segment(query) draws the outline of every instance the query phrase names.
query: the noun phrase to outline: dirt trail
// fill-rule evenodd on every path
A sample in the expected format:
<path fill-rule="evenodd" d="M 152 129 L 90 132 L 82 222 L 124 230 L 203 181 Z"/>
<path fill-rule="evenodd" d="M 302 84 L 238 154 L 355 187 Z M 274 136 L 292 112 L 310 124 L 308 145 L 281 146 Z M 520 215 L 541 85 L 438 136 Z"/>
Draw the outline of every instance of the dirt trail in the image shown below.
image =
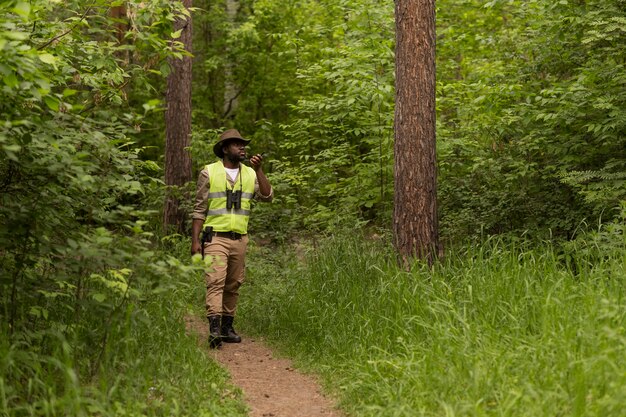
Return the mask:
<path fill-rule="evenodd" d="M 244 393 L 245 400 L 250 408 L 250 417 L 341 417 L 342 415 L 334 406 L 333 402 L 322 394 L 321 389 L 315 378 L 300 373 L 292 367 L 291 361 L 274 357 L 270 349 L 260 340 L 242 336 L 242 342 L 238 344 L 223 344 L 221 348 L 216 350 L 210 350 L 210 354 L 230 372 L 233 384 L 241 388 Z M 208 324 L 197 318 L 187 318 L 187 327 L 206 341 L 208 334 Z"/>

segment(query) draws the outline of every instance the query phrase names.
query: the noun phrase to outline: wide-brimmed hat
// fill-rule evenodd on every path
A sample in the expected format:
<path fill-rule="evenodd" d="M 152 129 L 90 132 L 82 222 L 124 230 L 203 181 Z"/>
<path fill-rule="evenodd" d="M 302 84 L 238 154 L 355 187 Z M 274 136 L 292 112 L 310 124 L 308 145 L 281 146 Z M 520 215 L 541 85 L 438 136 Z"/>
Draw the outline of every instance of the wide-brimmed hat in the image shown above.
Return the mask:
<path fill-rule="evenodd" d="M 218 142 L 216 142 L 213 148 L 214 154 L 220 158 L 224 158 L 224 154 L 222 148 L 225 143 L 230 140 L 239 140 L 245 142 L 246 146 L 250 141 L 250 140 L 243 138 L 239 132 L 235 129 L 229 129 L 222 133 L 219 137 Z"/>

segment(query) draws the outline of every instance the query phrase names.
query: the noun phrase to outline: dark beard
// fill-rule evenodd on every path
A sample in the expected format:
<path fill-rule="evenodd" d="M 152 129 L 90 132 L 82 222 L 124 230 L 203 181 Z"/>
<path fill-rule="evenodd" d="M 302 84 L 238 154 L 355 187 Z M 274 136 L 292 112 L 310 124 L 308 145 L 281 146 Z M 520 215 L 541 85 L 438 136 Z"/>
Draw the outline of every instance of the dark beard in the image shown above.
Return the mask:
<path fill-rule="evenodd" d="M 236 154 L 225 154 L 225 158 L 231 162 L 234 163 L 238 163 L 242 162 L 246 160 L 246 156 L 242 156 L 238 153 L 234 153 Z"/>

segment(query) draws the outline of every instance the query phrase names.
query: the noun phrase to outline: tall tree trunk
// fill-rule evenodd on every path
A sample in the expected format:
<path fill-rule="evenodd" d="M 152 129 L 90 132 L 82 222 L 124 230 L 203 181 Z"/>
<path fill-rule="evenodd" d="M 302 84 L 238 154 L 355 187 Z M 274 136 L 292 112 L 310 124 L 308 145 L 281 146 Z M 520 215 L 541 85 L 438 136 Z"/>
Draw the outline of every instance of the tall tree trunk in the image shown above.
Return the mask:
<path fill-rule="evenodd" d="M 238 104 L 236 86 L 233 79 L 233 63 L 229 60 L 227 60 L 224 67 L 224 94 L 223 119 L 233 118 Z M 239 8 L 239 0 L 226 0 L 226 17 L 233 28 L 235 26 L 237 15 Z M 230 48 L 227 47 L 227 53 Z"/>
<path fill-rule="evenodd" d="M 186 234 L 187 218 L 187 213 L 181 208 L 180 199 L 186 197 L 174 192 L 175 187 L 182 187 L 192 180 L 192 169 L 190 153 L 185 149 L 190 145 L 191 125 L 191 96 L 192 74 L 192 59 L 189 55 L 180 59 L 170 58 L 171 72 L 168 77 L 167 82 L 166 103 L 167 107 L 165 115 L 166 127 L 165 166 L 165 182 L 168 189 L 166 196 L 164 215 L 164 225 L 166 230 L 173 229 L 179 233 Z M 178 19 L 174 22 L 174 31 L 182 30 L 178 41 L 182 42 L 186 50 L 191 52 L 192 38 L 192 22 L 190 14 L 186 20 Z M 187 9 L 191 8 L 193 0 L 183 0 L 182 2 Z"/>
<path fill-rule="evenodd" d="M 115 20 L 116 36 L 118 43 L 122 44 L 124 41 L 124 36 L 128 28 L 127 16 L 127 12 L 125 2 L 121 5 L 111 7 L 110 12 L 110 16 Z"/>
<path fill-rule="evenodd" d="M 395 186 L 393 222 L 394 245 L 402 263 L 408 268 L 410 258 L 417 257 L 433 262 L 438 253 L 439 246 L 436 195 L 435 73 L 435 0 L 395 0 L 396 24 L 396 91 L 394 156 L 395 160 L 394 182 Z"/>
<path fill-rule="evenodd" d="M 112 6 L 110 10 L 110 15 L 113 19 L 115 23 L 115 35 L 119 45 L 126 44 L 125 35 L 129 28 L 128 8 L 125 2 L 118 6 Z M 118 59 L 122 61 L 124 66 L 127 66 L 130 62 L 130 49 L 123 49 L 115 51 L 114 56 Z M 124 87 L 123 94 L 125 95 L 127 91 Z"/>

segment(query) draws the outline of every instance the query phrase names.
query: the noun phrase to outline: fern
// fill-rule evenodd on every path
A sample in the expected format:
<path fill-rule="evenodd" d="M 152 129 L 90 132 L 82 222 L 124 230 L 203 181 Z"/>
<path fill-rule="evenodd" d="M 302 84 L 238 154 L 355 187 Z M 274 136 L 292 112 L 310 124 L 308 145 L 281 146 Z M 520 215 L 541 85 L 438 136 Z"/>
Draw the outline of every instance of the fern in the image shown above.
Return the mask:
<path fill-rule="evenodd" d="M 620 201 L 626 200 L 626 169 L 624 169 L 625 161 L 614 161 L 599 170 L 593 170 L 564 172 L 559 175 L 561 182 L 574 188 L 590 203 L 603 203 L 613 207 L 617 206 Z M 621 167 L 621 170 L 614 170 Z"/>

